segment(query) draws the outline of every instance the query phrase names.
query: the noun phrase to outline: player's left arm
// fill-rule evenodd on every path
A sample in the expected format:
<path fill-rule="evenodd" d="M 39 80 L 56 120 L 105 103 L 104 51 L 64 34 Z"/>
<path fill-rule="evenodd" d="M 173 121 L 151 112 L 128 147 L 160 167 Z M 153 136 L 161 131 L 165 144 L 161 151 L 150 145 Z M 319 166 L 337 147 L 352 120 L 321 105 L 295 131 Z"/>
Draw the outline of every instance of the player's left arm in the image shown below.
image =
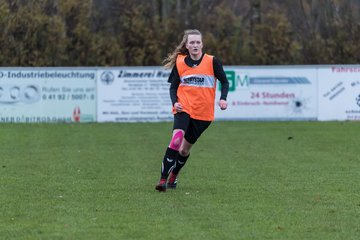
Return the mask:
<path fill-rule="evenodd" d="M 223 67 L 222 62 L 221 64 L 220 60 L 215 57 L 214 56 L 213 63 L 213 67 L 215 76 L 221 83 L 221 94 L 219 104 L 219 108 L 220 106 L 221 110 L 225 110 L 227 107 L 227 101 L 226 101 L 229 89 L 229 83 L 224 70 Z"/>

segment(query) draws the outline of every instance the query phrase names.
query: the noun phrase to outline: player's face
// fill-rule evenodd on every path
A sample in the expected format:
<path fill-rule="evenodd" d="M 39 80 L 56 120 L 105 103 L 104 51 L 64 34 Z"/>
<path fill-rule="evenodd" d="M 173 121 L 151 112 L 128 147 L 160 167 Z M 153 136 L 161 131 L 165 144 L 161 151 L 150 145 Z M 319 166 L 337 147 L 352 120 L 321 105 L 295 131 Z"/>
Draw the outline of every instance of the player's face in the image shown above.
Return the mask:
<path fill-rule="evenodd" d="M 188 35 L 186 46 L 191 56 L 198 57 L 196 56 L 202 55 L 202 47 L 203 49 L 202 36 L 200 35 Z"/>

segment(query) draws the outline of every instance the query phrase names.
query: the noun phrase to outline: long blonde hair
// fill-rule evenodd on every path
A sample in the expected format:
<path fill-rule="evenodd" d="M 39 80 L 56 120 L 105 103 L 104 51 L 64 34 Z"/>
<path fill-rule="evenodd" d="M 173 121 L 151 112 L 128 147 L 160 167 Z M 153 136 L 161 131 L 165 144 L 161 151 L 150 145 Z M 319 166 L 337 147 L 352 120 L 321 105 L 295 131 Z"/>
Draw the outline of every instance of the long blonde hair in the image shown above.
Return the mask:
<path fill-rule="evenodd" d="M 165 68 L 170 69 L 175 65 L 176 59 L 179 54 L 186 55 L 188 54 L 188 51 L 186 47 L 187 40 L 189 35 L 202 35 L 200 31 L 196 29 L 188 29 L 184 31 L 184 34 L 182 40 L 178 46 L 174 49 L 174 51 L 169 54 L 168 55 L 164 60 L 163 63 Z"/>

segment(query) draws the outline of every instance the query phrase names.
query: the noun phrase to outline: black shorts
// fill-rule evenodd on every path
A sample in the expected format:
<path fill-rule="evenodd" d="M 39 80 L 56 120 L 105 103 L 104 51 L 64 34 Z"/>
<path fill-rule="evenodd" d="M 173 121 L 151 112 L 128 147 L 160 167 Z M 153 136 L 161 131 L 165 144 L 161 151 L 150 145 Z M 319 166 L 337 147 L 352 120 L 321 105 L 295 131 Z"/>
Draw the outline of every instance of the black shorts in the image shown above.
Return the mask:
<path fill-rule="evenodd" d="M 194 144 L 203 132 L 208 128 L 212 121 L 206 121 L 193 119 L 185 112 L 179 112 L 181 113 L 176 113 L 174 116 L 174 124 L 173 129 L 180 129 L 184 130 L 185 134 L 184 138 L 189 142 L 189 143 Z"/>

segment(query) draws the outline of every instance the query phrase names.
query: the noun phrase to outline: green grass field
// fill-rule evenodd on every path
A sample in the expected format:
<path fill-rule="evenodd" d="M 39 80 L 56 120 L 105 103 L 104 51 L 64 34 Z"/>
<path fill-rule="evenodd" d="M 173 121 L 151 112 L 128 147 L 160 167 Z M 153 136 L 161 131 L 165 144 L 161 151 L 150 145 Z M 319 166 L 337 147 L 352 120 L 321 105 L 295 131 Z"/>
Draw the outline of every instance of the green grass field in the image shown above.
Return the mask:
<path fill-rule="evenodd" d="M 172 123 L 108 124 L 0 124 L 0 131 L 0 239 L 187 239 L 317 239 L 360 239 L 360 124 L 356 122 L 214 122 L 193 148 L 188 162 L 179 176 L 178 188 L 164 193 L 156 192 L 154 188 L 159 178 L 162 156 L 170 139 Z"/>

